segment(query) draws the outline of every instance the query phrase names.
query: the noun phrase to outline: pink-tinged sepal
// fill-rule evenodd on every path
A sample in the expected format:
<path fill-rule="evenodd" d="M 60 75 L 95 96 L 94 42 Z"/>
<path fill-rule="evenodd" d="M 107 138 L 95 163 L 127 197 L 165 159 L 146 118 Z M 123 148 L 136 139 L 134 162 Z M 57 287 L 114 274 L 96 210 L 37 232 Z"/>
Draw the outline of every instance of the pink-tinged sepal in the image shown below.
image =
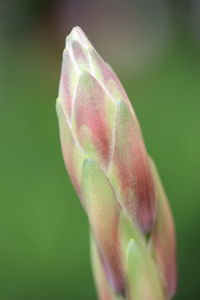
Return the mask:
<path fill-rule="evenodd" d="M 81 186 L 82 170 L 82 166 L 84 159 L 85 161 L 86 156 L 78 144 L 76 138 L 73 134 L 70 127 L 71 127 L 70 122 L 69 122 L 66 110 L 63 106 L 62 100 L 58 98 L 57 101 L 56 107 L 59 121 L 59 127 L 61 144 L 63 156 L 65 164 L 67 170 L 74 187 L 76 191 L 82 200 L 81 193 Z"/>
<path fill-rule="evenodd" d="M 87 51 L 78 41 L 74 40 L 72 41 L 71 41 L 69 46 L 72 58 L 73 58 L 74 62 L 76 65 L 78 71 L 81 72 L 83 70 L 89 70 L 90 67 L 89 64 L 88 56 Z"/>
<path fill-rule="evenodd" d="M 108 175 L 113 186 L 116 191 L 120 196 L 119 198 L 127 211 L 134 221 L 136 220 L 143 232 L 149 232 L 153 224 L 156 210 L 155 195 L 154 185 L 148 157 L 145 148 L 144 144 L 138 124 L 125 102 L 120 101 L 118 105 L 115 121 L 115 138 L 112 157 L 111 160 Z"/>
<path fill-rule="evenodd" d="M 61 73 L 59 91 L 59 97 L 62 101 L 68 116 L 70 119 L 72 107 L 74 94 L 78 80 L 79 75 L 77 71 L 76 67 L 68 51 L 64 50 L 63 55 L 63 59 Z"/>
<path fill-rule="evenodd" d="M 109 97 L 103 90 L 97 80 L 87 72 L 83 71 L 80 76 L 77 88 L 75 100 L 73 110 L 73 126 L 77 137 L 81 146 L 88 155 L 92 158 L 100 162 L 101 165 L 105 168 L 109 162 L 111 142 L 112 136 L 112 120 L 114 117 L 114 105 L 112 101 Z"/>
<path fill-rule="evenodd" d="M 114 300 L 113 293 L 108 283 L 108 281 L 105 275 L 105 271 L 103 268 L 102 261 L 100 257 L 99 251 L 97 248 L 96 242 L 95 241 L 91 233 L 91 251 L 92 265 L 95 281 L 97 291 L 99 300 Z"/>
<path fill-rule="evenodd" d="M 86 159 L 83 166 L 82 186 L 83 194 L 86 204 L 86 209 L 94 237 L 98 247 L 107 280 L 109 281 L 111 288 L 113 288 L 116 293 L 123 293 L 125 288 L 124 275 L 121 261 L 120 244 L 118 226 L 119 228 L 119 217 L 120 209 L 108 180 L 102 169 L 92 160 Z"/>
<path fill-rule="evenodd" d="M 93 47 L 92 47 L 88 49 L 89 60 L 90 59 L 91 72 L 95 78 L 99 78 L 106 90 L 110 93 L 115 100 L 123 100 L 127 102 L 129 102 L 127 95 L 120 82 L 114 71 L 112 69 L 101 57 L 96 51 Z"/>
<path fill-rule="evenodd" d="M 174 226 L 172 217 L 169 205 L 158 174 L 155 166 L 152 161 L 152 169 L 154 174 L 156 189 L 156 193 L 158 204 L 157 215 L 155 223 L 150 240 L 150 248 L 159 268 L 161 276 L 163 280 L 166 291 L 170 299 L 174 295 L 176 288 L 177 283 L 176 260 L 176 244 Z"/>

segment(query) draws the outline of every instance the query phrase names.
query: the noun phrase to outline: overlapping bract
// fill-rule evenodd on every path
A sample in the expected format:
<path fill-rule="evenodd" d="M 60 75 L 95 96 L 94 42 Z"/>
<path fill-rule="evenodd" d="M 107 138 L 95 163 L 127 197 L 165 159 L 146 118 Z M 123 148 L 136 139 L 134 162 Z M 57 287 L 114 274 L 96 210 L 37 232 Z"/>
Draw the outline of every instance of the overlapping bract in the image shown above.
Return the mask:
<path fill-rule="evenodd" d="M 175 242 L 174 229 L 170 211 L 158 177 L 146 151 L 141 132 L 137 119 L 126 94 L 117 77 L 109 65 L 102 60 L 80 28 L 76 27 L 66 39 L 66 48 L 63 54 L 63 60 L 57 108 L 62 148 L 66 168 L 88 216 L 90 222 L 93 241 L 92 251 L 95 271 L 100 299 L 114 299 L 115 295 L 120 295 L 121 299 L 156 300 L 168 299 L 174 294 L 176 283 Z M 149 239 L 145 238 L 148 233 Z"/>

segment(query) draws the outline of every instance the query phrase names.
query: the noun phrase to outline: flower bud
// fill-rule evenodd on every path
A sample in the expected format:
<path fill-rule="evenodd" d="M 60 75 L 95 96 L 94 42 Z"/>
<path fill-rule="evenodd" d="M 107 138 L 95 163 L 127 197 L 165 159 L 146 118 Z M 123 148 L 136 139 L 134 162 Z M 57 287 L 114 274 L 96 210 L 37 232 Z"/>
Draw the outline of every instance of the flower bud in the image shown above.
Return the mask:
<path fill-rule="evenodd" d="M 140 127 L 130 102 L 119 80 L 109 65 L 100 57 L 83 32 L 79 27 L 75 27 L 66 40 L 66 49 L 64 49 L 57 108 L 62 149 L 65 165 L 74 186 L 81 200 L 89 220 L 92 234 L 92 251 L 93 263 L 99 296 L 103 300 L 119 299 L 152 300 L 166 300 L 174 294 L 176 286 L 175 237 L 174 228 L 171 213 L 159 179 L 146 151 Z"/>
<path fill-rule="evenodd" d="M 69 172 L 77 191 L 80 192 L 80 168 L 76 165 L 82 162 L 84 156 L 95 160 L 104 171 L 116 191 L 118 200 L 133 220 L 137 222 L 143 232 L 149 232 L 154 221 L 156 209 L 155 194 L 152 176 L 148 158 L 137 119 L 126 94 L 117 77 L 108 64 L 103 61 L 86 37 L 80 28 L 76 27 L 67 38 L 66 43 L 66 48 L 63 55 L 63 60 L 58 101 L 58 115 L 62 114 L 67 119 L 60 124 L 61 139 L 66 139 L 61 131 L 71 131 L 70 140 L 63 148 L 66 166 Z M 59 112 L 61 107 L 64 112 Z"/>

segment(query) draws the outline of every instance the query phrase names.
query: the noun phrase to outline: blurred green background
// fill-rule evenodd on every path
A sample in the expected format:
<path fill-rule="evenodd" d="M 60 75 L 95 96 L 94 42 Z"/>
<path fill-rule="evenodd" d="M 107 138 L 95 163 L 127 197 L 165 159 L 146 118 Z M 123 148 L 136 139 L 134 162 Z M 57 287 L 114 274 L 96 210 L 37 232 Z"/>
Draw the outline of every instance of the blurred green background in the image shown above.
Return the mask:
<path fill-rule="evenodd" d="M 1 204 L 0 215 L 0 300 L 37 300 L 96 299 L 90 264 L 88 223 L 77 197 L 70 183 L 65 170 L 61 154 L 55 105 L 57 94 L 62 51 L 65 37 L 74 25 L 80 25 L 98 50 L 117 72 L 134 106 L 141 124 L 148 150 L 156 162 L 165 186 L 173 212 L 177 229 L 179 282 L 176 300 L 200 299 L 199 271 L 200 267 L 200 216 L 200 184 L 199 180 L 200 164 L 200 117 L 200 8 L 199 1 L 118 1 L 110 0 L 101 2 L 89 0 L 61 1 L 3 0 L 0 5 L 0 118 L 1 122 L 0 159 L 1 170 L 0 177 Z"/>

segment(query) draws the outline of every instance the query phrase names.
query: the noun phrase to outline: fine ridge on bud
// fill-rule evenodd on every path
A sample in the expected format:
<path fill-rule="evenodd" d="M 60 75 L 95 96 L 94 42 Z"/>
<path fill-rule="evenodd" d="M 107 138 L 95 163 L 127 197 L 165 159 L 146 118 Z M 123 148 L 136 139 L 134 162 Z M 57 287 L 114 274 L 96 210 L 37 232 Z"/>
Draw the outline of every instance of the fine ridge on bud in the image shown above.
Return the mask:
<path fill-rule="evenodd" d="M 63 53 L 63 57 L 57 106 L 61 143 L 64 160 L 67 171 L 83 205 L 89 220 L 92 236 L 92 258 L 99 299 L 142 300 L 169 300 L 173 295 L 176 287 L 175 234 L 171 214 L 166 197 L 162 190 L 159 178 L 147 153 L 138 121 L 127 95 L 113 70 L 98 54 L 84 33 L 79 27 L 75 27 L 66 39 L 66 47 Z M 148 234 L 149 238 L 144 237 Z"/>

